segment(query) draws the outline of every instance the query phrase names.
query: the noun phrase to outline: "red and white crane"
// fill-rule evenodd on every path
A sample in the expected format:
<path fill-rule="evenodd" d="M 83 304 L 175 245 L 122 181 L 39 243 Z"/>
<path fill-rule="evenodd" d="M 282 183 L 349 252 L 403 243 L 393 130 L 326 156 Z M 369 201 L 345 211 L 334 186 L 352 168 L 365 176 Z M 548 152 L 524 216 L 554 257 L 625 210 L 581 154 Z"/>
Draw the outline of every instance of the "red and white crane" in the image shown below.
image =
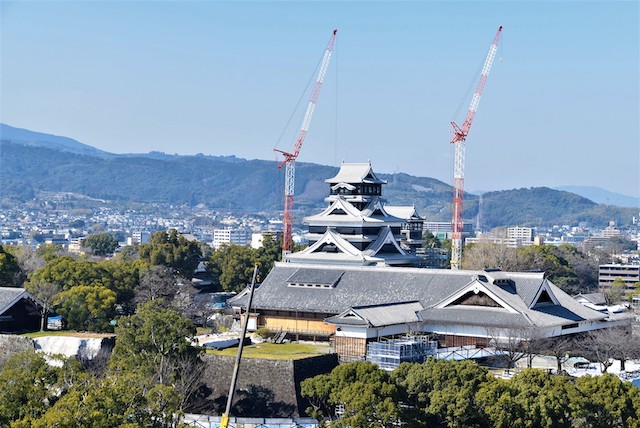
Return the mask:
<path fill-rule="evenodd" d="M 277 149 L 273 150 L 280 153 L 285 157 L 278 166 L 279 169 L 285 166 L 285 195 L 283 225 L 283 261 L 285 261 L 285 256 L 292 251 L 293 204 L 294 199 L 295 177 L 295 161 L 299 154 L 307 133 L 315 108 L 316 104 L 330 60 L 337 31 L 338 30 L 334 28 L 332 36 L 325 50 L 313 90 L 301 127 L 298 137 L 292 152 L 287 152 Z"/>
<path fill-rule="evenodd" d="M 461 260 L 462 246 L 462 233 L 464 225 L 462 215 L 463 210 L 464 188 L 465 144 L 465 143 L 475 115 L 490 71 L 496 54 L 501 33 L 503 27 L 500 26 L 491 44 L 481 72 L 481 76 L 471 101 L 466 118 L 461 128 L 455 122 L 451 122 L 453 134 L 451 144 L 455 144 L 454 177 L 454 191 L 452 225 L 452 242 L 451 269 L 459 269 L 459 265 Z"/>

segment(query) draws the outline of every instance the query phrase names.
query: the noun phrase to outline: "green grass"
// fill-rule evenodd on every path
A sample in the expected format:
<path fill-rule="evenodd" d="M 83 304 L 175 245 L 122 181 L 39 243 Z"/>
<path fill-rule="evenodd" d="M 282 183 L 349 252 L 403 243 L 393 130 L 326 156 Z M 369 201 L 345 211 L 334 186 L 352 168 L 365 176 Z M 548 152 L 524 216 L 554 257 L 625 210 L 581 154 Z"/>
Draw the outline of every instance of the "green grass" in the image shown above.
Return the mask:
<path fill-rule="evenodd" d="M 114 336 L 113 334 L 105 333 L 81 332 L 76 331 L 72 330 L 59 330 L 55 331 L 41 331 L 26 333 L 21 335 L 31 338 L 37 338 L 51 336 L 67 336 L 87 338 L 98 338 Z"/>
<path fill-rule="evenodd" d="M 290 360 L 306 358 L 325 354 L 329 352 L 329 346 L 324 344 L 288 343 L 281 344 L 267 343 L 260 343 L 262 344 L 246 345 L 243 349 L 243 358 L 259 358 L 277 360 Z M 236 356 L 238 348 L 234 347 L 219 351 L 207 350 L 207 354 L 231 356 Z"/>

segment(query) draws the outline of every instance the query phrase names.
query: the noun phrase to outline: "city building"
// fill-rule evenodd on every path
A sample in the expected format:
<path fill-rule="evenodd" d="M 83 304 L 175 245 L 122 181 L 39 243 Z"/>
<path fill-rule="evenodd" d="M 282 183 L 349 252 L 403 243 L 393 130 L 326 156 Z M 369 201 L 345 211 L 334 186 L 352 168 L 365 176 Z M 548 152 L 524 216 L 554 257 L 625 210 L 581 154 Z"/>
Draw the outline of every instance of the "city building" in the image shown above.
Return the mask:
<path fill-rule="evenodd" d="M 525 245 L 533 243 L 534 239 L 534 232 L 532 228 L 526 227 L 508 227 L 507 230 L 507 239 L 513 239 L 521 243 L 521 245 Z"/>
<path fill-rule="evenodd" d="M 214 249 L 218 249 L 224 244 L 247 245 L 251 243 L 251 238 L 248 233 L 246 229 L 234 228 L 225 228 L 223 229 L 215 229 L 214 232 L 212 245 Z"/>
<path fill-rule="evenodd" d="M 616 228 L 616 224 L 615 221 L 610 221 L 608 226 L 604 229 L 602 231 L 602 238 L 608 238 L 606 239 L 622 235 L 620 230 Z"/>
<path fill-rule="evenodd" d="M 133 232 L 132 232 L 131 236 L 127 238 L 127 245 L 131 245 L 148 244 L 149 242 L 150 237 L 150 233 L 142 231 L 135 231 Z"/>
<path fill-rule="evenodd" d="M 640 265 L 607 264 L 599 266 L 599 276 L 598 283 L 601 290 L 606 291 L 610 290 L 613 282 L 618 278 L 625 282 L 626 288 L 625 293 L 635 291 L 635 287 L 640 281 Z"/>
<path fill-rule="evenodd" d="M 440 240 L 447 239 L 451 239 L 452 235 L 452 227 L 450 222 L 423 221 L 423 229 L 429 231 Z M 474 232 L 472 223 L 464 223 L 462 235 L 463 235 L 463 238 L 471 236 Z"/>

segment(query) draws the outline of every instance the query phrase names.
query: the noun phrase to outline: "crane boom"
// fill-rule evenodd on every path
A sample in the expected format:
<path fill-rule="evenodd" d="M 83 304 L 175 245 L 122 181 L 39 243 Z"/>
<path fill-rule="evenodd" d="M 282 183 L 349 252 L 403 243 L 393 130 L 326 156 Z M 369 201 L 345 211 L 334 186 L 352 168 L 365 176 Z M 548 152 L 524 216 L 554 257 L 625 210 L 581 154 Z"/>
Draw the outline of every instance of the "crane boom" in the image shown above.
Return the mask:
<path fill-rule="evenodd" d="M 453 121 L 451 122 L 453 134 L 451 144 L 455 144 L 454 177 L 454 192 L 452 220 L 452 242 L 451 269 L 459 269 L 459 264 L 461 259 L 462 247 L 462 233 L 464 224 L 462 219 L 464 192 L 465 142 L 475 116 L 490 71 L 496 54 L 501 33 L 503 27 L 500 26 L 491 44 L 482 69 L 480 79 L 474 93 L 463 125 L 460 127 Z"/>
<path fill-rule="evenodd" d="M 328 68 L 337 31 L 338 30 L 334 28 L 332 36 L 325 50 L 318 73 L 312 94 L 301 126 L 300 131 L 292 152 L 287 152 L 276 149 L 273 150 L 282 154 L 284 158 L 278 166 L 279 169 L 285 166 L 285 195 L 283 225 L 283 261 L 285 261 L 285 256 L 291 252 L 292 246 L 293 207 L 295 184 L 295 163 L 307 134 L 320 92 L 324 78 Z"/>

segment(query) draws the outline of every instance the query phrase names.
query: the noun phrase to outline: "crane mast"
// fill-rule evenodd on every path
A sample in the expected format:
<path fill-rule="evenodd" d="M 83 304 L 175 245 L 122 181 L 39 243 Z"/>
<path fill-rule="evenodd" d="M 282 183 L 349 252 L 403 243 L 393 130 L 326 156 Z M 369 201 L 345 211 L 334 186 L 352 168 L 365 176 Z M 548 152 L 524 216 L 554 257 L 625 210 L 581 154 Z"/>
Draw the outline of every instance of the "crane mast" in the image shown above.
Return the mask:
<path fill-rule="evenodd" d="M 500 26 L 491 44 L 481 72 L 481 76 L 471 101 L 466 118 L 461 128 L 453 120 L 451 123 L 453 135 L 451 143 L 455 145 L 454 176 L 454 192 L 452 220 L 452 243 L 451 268 L 457 270 L 461 261 L 462 245 L 463 219 L 462 214 L 463 210 L 464 190 L 465 143 L 475 115 L 490 71 L 496 54 L 501 33 L 503 27 Z"/>
<path fill-rule="evenodd" d="M 285 185 L 283 227 L 283 261 L 285 261 L 285 256 L 292 251 L 293 204 L 294 200 L 295 180 L 295 161 L 299 154 L 309 128 L 325 75 L 327 71 L 333 49 L 335 38 L 338 30 L 334 28 L 332 36 L 325 50 L 318 73 L 314 87 L 301 127 L 300 131 L 292 152 L 287 152 L 276 149 L 273 150 L 282 154 L 284 158 L 278 166 L 279 169 L 285 166 Z"/>

